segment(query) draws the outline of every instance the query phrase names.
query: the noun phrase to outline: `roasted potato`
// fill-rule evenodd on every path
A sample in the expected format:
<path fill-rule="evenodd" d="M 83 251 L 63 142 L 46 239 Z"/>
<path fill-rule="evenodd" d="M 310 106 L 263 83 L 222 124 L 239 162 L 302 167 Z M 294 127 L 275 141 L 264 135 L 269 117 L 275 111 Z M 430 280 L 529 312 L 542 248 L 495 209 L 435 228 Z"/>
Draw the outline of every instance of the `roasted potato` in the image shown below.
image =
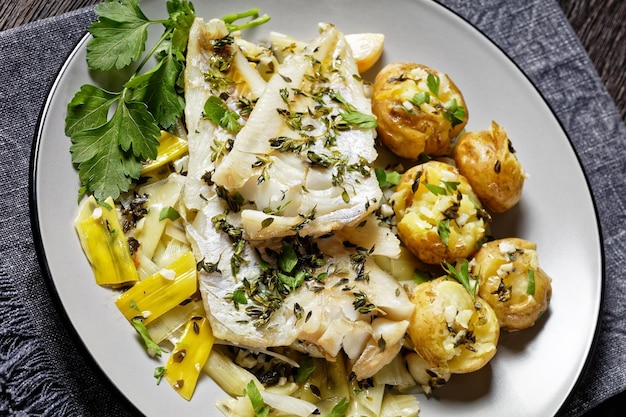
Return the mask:
<path fill-rule="evenodd" d="M 501 213 L 511 208 L 519 201 L 526 175 L 504 128 L 493 121 L 490 130 L 467 132 L 459 137 L 454 150 L 454 158 L 458 169 L 467 179 L 485 207 L 495 213 Z"/>
<path fill-rule="evenodd" d="M 422 153 L 432 156 L 441 156 L 449 153 L 451 140 L 461 132 L 467 123 L 468 113 L 462 94 L 452 80 L 445 74 L 423 65 L 403 62 L 387 64 L 377 75 L 373 86 L 372 101 L 372 110 L 378 120 L 378 131 L 380 139 L 392 152 L 401 157 L 415 159 Z"/>
<path fill-rule="evenodd" d="M 551 279 L 540 267 L 535 243 L 517 238 L 507 238 L 484 243 L 471 262 L 471 272 L 479 278 L 479 294 L 494 310 L 502 328 L 510 331 L 521 330 L 532 326 L 548 308 L 552 292 Z"/>
<path fill-rule="evenodd" d="M 483 209 L 467 180 L 451 165 L 433 160 L 411 168 L 403 174 L 400 181 L 390 199 L 397 221 L 398 234 L 404 245 L 424 263 L 439 265 L 443 259 L 450 262 L 471 256 L 476 250 L 486 235 L 486 227 L 489 216 Z"/>
<path fill-rule="evenodd" d="M 476 371 L 484 366 L 495 355 L 500 332 L 497 318 L 492 308 L 479 297 L 473 297 L 463 285 L 449 277 L 441 277 L 416 286 L 410 296 L 416 307 L 409 324 L 408 333 L 416 352 L 434 368 L 448 369 L 450 373 L 464 373 Z"/>

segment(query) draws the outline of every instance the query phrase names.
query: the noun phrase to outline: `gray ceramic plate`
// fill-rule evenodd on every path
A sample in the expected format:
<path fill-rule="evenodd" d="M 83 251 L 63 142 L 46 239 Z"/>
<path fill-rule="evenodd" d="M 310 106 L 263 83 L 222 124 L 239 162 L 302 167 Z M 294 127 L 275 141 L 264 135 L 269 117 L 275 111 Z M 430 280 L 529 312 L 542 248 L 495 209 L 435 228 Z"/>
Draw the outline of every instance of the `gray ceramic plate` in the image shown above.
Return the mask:
<path fill-rule="evenodd" d="M 407 0 L 384 2 L 378 0 L 354 1 L 341 0 L 285 1 L 242 0 L 237 2 L 197 1 L 195 5 L 199 16 L 210 18 L 256 6 L 273 17 L 269 24 L 247 33 L 246 37 L 261 38 L 271 30 L 280 31 L 306 40 L 315 35 L 318 22 L 329 21 L 346 33 L 381 32 L 387 36 L 383 62 L 408 61 L 423 63 L 449 74 L 464 94 L 470 114 L 469 130 L 486 129 L 493 119 L 506 128 L 530 177 L 525 186 L 521 203 L 508 214 L 496 218 L 495 233 L 499 236 L 517 236 L 537 242 L 542 267 L 553 277 L 554 296 L 549 312 L 535 328 L 522 332 L 502 335 L 498 353 L 490 364 L 476 373 L 456 376 L 431 398 L 420 396 L 422 416 L 546 416 L 554 414 L 565 400 L 579 377 L 592 345 L 598 318 L 602 287 L 602 262 L 598 224 L 587 183 L 571 145 L 552 112 L 532 84 L 503 53 L 472 26 L 440 5 L 429 1 Z M 82 84 L 95 82 L 85 65 L 85 44 L 83 40 L 69 58 L 52 89 L 44 111 L 35 150 L 33 184 L 35 215 L 40 229 L 42 253 L 60 302 L 73 326 L 97 364 L 134 406 L 147 415 L 205 416 L 217 414 L 213 404 L 225 395 L 209 378 L 203 378 L 191 402 L 183 401 L 167 384 L 155 385 L 152 369 L 160 364 L 147 357 L 134 332 L 113 304 L 115 294 L 96 285 L 73 228 L 78 184 L 77 174 L 71 164 L 68 139 L 63 132 L 66 105 Z M 165 1 L 142 2 L 142 7 L 150 18 L 165 16 Z"/>

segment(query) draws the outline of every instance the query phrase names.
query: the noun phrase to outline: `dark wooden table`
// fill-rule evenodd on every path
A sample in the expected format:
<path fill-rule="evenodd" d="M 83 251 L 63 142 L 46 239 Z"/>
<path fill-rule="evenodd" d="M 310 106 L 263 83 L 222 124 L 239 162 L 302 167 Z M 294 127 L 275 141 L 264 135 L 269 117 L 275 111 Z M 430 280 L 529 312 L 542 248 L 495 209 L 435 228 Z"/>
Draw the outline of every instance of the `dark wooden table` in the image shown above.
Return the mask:
<path fill-rule="evenodd" d="M 607 89 L 613 98 L 623 119 L 626 120 L 626 0 L 557 0 L 588 53 Z M 15 1 L 3 1 L 0 5 L 0 30 L 6 30 L 36 20 L 54 16 L 89 5 L 97 4 L 100 0 L 19 0 Z M 583 417 L 617 417 L 623 415 L 623 404 L 626 404 L 626 392 L 609 401 Z"/>

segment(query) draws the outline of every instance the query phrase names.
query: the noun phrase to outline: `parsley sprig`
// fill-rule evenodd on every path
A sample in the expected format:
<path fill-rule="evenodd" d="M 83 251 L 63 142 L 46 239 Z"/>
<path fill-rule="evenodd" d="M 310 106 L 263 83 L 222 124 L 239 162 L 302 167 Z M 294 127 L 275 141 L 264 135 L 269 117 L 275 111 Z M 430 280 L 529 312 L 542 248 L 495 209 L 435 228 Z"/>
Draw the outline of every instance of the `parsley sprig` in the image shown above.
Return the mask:
<path fill-rule="evenodd" d="M 139 178 L 143 161 L 157 157 L 158 138 L 162 129 L 167 130 L 173 127 L 182 114 L 185 101 L 179 93 L 178 84 L 184 65 L 189 30 L 195 18 L 195 12 L 191 2 L 180 0 L 167 1 L 168 20 L 152 20 L 147 18 L 138 5 L 138 0 L 107 0 L 94 9 L 99 19 L 88 28 L 92 38 L 87 45 L 87 63 L 90 70 L 100 71 L 119 70 L 137 64 L 133 74 L 124 84 L 120 92 L 111 92 L 90 84 L 83 85 L 68 105 L 64 131 L 71 139 L 72 162 L 77 166 L 81 183 L 80 195 L 93 194 L 99 201 L 110 197 L 117 199 L 121 192 L 127 191 L 132 181 Z M 163 25 L 165 29 L 160 39 L 148 53 L 144 55 L 148 34 L 148 27 L 156 24 Z M 140 72 L 151 57 L 156 57 L 157 64 L 147 72 Z"/>
<path fill-rule="evenodd" d="M 445 261 L 442 262 L 442 266 L 448 275 L 450 277 L 457 280 L 469 292 L 472 297 L 476 296 L 478 285 L 478 280 L 473 276 L 469 270 L 469 263 L 466 259 L 460 264 L 459 269 L 449 263 Z"/>

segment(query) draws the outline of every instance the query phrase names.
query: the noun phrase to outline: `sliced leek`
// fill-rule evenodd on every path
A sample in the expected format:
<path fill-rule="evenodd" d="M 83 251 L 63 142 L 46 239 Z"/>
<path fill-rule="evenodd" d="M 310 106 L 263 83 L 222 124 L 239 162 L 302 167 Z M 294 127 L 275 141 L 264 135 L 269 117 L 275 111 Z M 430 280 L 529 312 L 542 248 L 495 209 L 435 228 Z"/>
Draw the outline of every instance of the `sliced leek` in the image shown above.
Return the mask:
<path fill-rule="evenodd" d="M 229 357 L 222 353 L 220 349 L 213 349 L 204 368 L 204 372 L 208 374 L 224 391 L 232 396 L 242 396 L 249 381 L 253 380 L 259 390 L 264 390 L 264 387 L 252 373 L 234 363 Z"/>
<path fill-rule="evenodd" d="M 136 282 L 139 278 L 135 264 L 131 255 L 127 240 L 122 230 L 113 200 L 109 198 L 102 204 L 98 203 L 92 195 L 81 204 L 75 225 L 83 250 L 92 267 L 97 284 L 116 288 L 129 285 Z"/>
<path fill-rule="evenodd" d="M 164 377 L 176 391 L 185 399 L 190 400 L 194 392 L 200 374 L 208 358 L 215 340 L 208 321 L 207 317 L 195 317 L 188 321 L 183 335 L 180 341 L 176 345 L 170 356 L 166 365 Z"/>
<path fill-rule="evenodd" d="M 178 201 L 186 177 L 175 174 L 171 174 L 167 178 L 140 188 L 139 193 L 148 195 L 148 201 L 146 205 L 148 212 L 141 220 L 133 231 L 133 237 L 137 239 L 140 243 L 139 251 L 146 255 L 148 258 L 152 258 L 164 232 L 165 226 L 171 222 L 171 220 L 160 220 L 160 213 L 163 208 L 168 207 L 174 207 Z"/>
<path fill-rule="evenodd" d="M 149 333 L 151 337 L 157 344 L 167 340 L 173 341 L 173 345 L 177 341 L 176 336 L 178 332 L 192 317 L 204 315 L 204 310 L 201 301 L 198 300 L 176 306 L 172 309 L 151 322 L 147 327 Z"/>
<path fill-rule="evenodd" d="M 141 175 L 143 176 L 147 173 L 163 166 L 178 159 L 188 151 L 188 145 L 186 141 L 166 131 L 162 131 L 159 140 L 159 144 L 157 148 L 157 158 L 144 164 L 141 171 Z"/>
<path fill-rule="evenodd" d="M 398 416 L 407 417 L 417 417 L 419 414 L 419 402 L 415 395 L 405 394 L 389 394 L 389 393 L 384 396 L 379 417 L 394 417 Z"/>
<path fill-rule="evenodd" d="M 137 317 L 142 317 L 145 325 L 149 323 L 189 298 L 197 291 L 197 274 L 195 258 L 191 252 L 188 252 L 167 267 L 139 282 L 119 296 L 115 302 L 118 308 L 129 321 Z"/>

